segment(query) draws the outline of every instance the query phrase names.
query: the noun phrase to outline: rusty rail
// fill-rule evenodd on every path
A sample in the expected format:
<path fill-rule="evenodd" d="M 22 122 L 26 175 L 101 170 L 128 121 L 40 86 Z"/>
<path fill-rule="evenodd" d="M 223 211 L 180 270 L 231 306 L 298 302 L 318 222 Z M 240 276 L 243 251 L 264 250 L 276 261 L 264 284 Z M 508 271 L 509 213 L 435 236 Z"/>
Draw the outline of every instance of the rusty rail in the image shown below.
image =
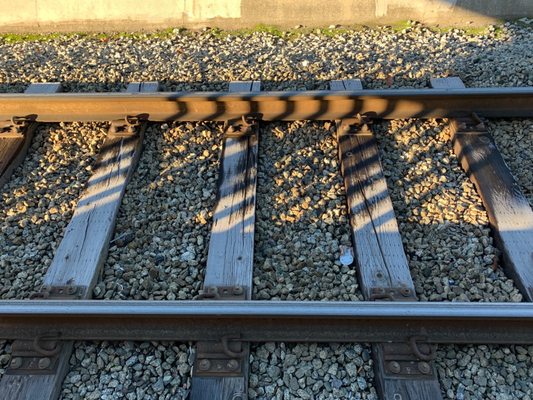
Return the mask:
<path fill-rule="evenodd" d="M 248 115 L 267 121 L 280 120 L 335 120 L 362 114 L 385 119 L 464 117 L 473 113 L 486 117 L 533 117 L 533 87 L 513 88 L 445 89 L 441 90 L 407 89 L 336 91 L 212 93 L 206 92 L 184 93 L 113 93 L 9 94 L 0 94 L 0 121 L 9 120 L 15 116 L 40 122 L 103 121 L 122 119 L 127 116 L 136 116 L 153 121 L 226 121 Z"/>

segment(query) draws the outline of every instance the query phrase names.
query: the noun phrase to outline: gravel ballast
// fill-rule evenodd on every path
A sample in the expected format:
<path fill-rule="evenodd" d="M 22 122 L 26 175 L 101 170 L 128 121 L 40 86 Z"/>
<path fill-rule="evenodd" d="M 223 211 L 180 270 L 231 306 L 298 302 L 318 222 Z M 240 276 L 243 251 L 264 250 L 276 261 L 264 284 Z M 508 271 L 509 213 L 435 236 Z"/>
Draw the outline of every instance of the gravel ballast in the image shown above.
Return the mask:
<path fill-rule="evenodd" d="M 512 280 L 506 277 L 499 265 L 497 250 L 493 245 L 487 216 L 479 196 L 459 164 L 450 144 L 451 138 L 447 124 L 434 121 L 393 121 L 379 125 L 376 130 L 383 165 L 408 260 L 418 296 L 423 301 L 521 301 L 522 297 Z"/>
<path fill-rule="evenodd" d="M 2 299 L 27 298 L 34 292 L 38 290 L 44 275 L 53 258 L 54 252 L 63 236 L 63 232 L 71 217 L 80 195 L 91 173 L 98 151 L 106 132 L 107 124 L 86 124 L 74 123 L 66 124 L 41 126 L 37 131 L 24 163 L 15 170 L 10 180 L 1 190 L 2 206 L 0 210 L 0 245 L 2 249 L 0 256 L 0 295 Z"/>
<path fill-rule="evenodd" d="M 387 28 L 330 34 L 326 31 L 282 37 L 261 32 L 241 37 L 210 30 L 194 33 L 180 31 L 154 38 L 104 38 L 75 36 L 40 42 L 0 43 L 0 92 L 22 92 L 30 82 L 62 81 L 66 91 L 120 91 L 132 80 L 159 80 L 163 90 L 227 90 L 229 80 L 261 79 L 263 90 L 326 89 L 331 79 L 361 78 L 366 88 L 428 87 L 430 77 L 458 75 L 468 87 L 533 85 L 533 24 L 527 19 L 517 23 L 491 28 L 483 35 L 469 35 L 458 30 L 434 32 L 417 24 L 401 31 Z M 148 126 L 144 152 L 124 198 L 108 258 L 93 295 L 97 298 L 124 299 L 190 299 L 196 295 L 202 283 L 215 195 L 221 139 L 221 124 L 192 123 Z M 272 123 L 261 128 L 258 181 L 254 287 L 254 299 L 361 300 L 354 268 L 340 265 L 340 247 L 351 245 L 343 190 L 338 170 L 333 124 L 312 122 Z M 376 132 L 386 177 L 419 299 L 434 301 L 521 301 L 515 285 L 503 274 L 480 199 L 452 153 L 446 121 L 393 121 L 376 124 Z M 1 193 L 4 206 L 0 211 L 0 298 L 25 298 L 38 287 L 87 180 L 108 124 L 63 124 L 40 127 L 27 158 Z M 189 390 L 191 350 L 187 344 L 145 343 L 77 343 L 62 393 L 62 399 L 183 399 Z M 266 344 L 252 346 L 249 397 L 256 399 L 376 399 L 370 350 L 366 345 Z M 441 346 L 438 351 L 437 368 L 445 399 L 533 399 L 533 348 L 517 346 Z M 533 122 L 529 120 L 497 120 L 486 124 L 525 194 L 532 204 Z M 10 344 L 0 342 L 0 375 L 9 360 Z"/>
<path fill-rule="evenodd" d="M 206 262 L 211 218 L 215 202 L 220 148 L 221 124 L 188 123 L 175 126 L 151 126 L 146 133 L 143 152 L 137 170 L 128 186 L 119 214 L 114 237 L 103 272 L 103 277 L 93 290 L 94 298 L 172 300 L 191 300 L 201 287 Z"/>
<path fill-rule="evenodd" d="M 140 399 L 177 399 L 185 398 L 189 391 L 189 380 L 191 365 L 193 361 L 190 347 L 173 343 L 151 342 L 136 343 L 132 342 L 125 342 L 118 345 L 106 342 L 96 343 L 77 343 L 71 357 L 71 369 L 65 379 L 61 399 L 111 400 L 119 398 L 131 400 Z"/>
<path fill-rule="evenodd" d="M 351 246 L 351 230 L 346 213 L 344 187 L 337 160 L 334 133 L 334 124 L 307 121 L 287 124 L 270 124 L 263 131 L 258 164 L 258 179 L 254 277 L 254 298 L 260 300 L 343 300 L 347 301 L 362 300 L 354 268 L 342 265 L 339 260 L 343 246 Z"/>

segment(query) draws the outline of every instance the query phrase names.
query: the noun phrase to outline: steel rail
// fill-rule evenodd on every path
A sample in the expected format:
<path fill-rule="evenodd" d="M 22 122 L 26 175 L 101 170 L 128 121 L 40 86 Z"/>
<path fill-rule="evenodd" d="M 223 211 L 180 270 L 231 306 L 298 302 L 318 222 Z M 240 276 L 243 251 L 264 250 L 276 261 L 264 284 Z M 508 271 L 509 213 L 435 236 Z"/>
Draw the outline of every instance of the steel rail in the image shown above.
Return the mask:
<path fill-rule="evenodd" d="M 24 117 L 41 122 L 104 121 L 122 119 L 128 116 L 143 116 L 152 121 L 220 121 L 233 119 L 252 114 L 265 121 L 282 120 L 332 120 L 352 117 L 358 114 L 367 114 L 386 119 L 464 117 L 474 113 L 486 117 L 533 117 L 533 87 L 513 88 L 486 88 L 464 89 L 399 89 L 352 91 L 322 91 L 239 93 L 182 92 L 170 93 L 94 93 L 26 94 L 0 94 L 0 120 L 10 120 L 13 116 Z"/>
<path fill-rule="evenodd" d="M 299 342 L 372 342 L 405 341 L 408 337 L 419 336 L 432 343 L 473 343 L 532 344 L 533 340 L 533 304 L 513 303 L 353 302 L 238 301 L 101 301 L 5 300 L 0 302 L 0 339 L 31 339 L 57 335 L 66 340 L 151 340 L 196 341 L 219 340 L 224 336 L 239 337 L 243 340 L 253 342 L 276 341 Z"/>

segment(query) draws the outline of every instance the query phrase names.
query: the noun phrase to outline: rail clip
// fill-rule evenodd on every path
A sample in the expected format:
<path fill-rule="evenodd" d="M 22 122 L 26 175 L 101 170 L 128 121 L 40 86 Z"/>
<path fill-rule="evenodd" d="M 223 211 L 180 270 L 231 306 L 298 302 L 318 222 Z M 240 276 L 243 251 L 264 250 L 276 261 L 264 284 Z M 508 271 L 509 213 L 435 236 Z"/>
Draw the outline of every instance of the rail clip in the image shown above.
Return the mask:
<path fill-rule="evenodd" d="M 243 115 L 240 119 L 227 121 L 224 127 L 224 135 L 229 138 L 234 138 L 245 137 L 250 136 L 256 133 L 257 128 L 259 119 L 255 116 L 245 116 Z"/>
<path fill-rule="evenodd" d="M 0 121 L 0 137 L 7 138 L 19 138 L 23 137 L 25 132 L 31 121 L 31 119 L 27 117 L 21 117 L 13 116 L 10 120 L 4 121 Z"/>
<path fill-rule="evenodd" d="M 247 362 L 247 348 L 248 344 L 242 342 L 239 334 L 222 336 L 219 341 L 206 341 L 197 343 L 197 349 L 196 358 L 193 371 L 193 376 L 208 376 L 213 377 L 228 376 L 244 376 L 244 367 Z M 196 298 L 200 300 L 246 300 L 246 292 L 244 287 L 240 286 L 210 286 L 204 288 Z"/>
<path fill-rule="evenodd" d="M 436 358 L 436 346 L 431 344 L 427 343 L 425 338 L 421 336 L 413 336 L 405 343 L 384 343 L 376 346 L 381 354 L 380 360 L 382 364 L 381 368 L 387 378 L 398 379 L 410 378 L 425 379 L 435 379 L 435 369 L 430 362 Z"/>
<path fill-rule="evenodd" d="M 146 119 L 146 116 L 127 116 L 123 119 L 117 120 L 112 121 L 109 130 L 108 134 L 118 137 L 128 137 L 136 135 L 138 131 L 137 128 L 141 125 L 142 121 Z"/>
<path fill-rule="evenodd" d="M 59 363 L 59 356 L 62 346 L 59 341 L 60 337 L 60 333 L 50 333 L 38 337 L 33 340 L 17 340 L 12 343 L 12 357 L 9 365 L 5 373 L 9 375 L 48 375 L 55 374 Z"/>

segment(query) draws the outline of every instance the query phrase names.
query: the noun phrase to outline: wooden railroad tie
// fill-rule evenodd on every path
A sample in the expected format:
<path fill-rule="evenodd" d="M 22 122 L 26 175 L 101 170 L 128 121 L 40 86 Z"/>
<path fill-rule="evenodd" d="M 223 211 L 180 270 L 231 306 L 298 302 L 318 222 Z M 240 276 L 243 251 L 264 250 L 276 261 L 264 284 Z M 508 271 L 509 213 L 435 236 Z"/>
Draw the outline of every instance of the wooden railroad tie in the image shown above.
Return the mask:
<path fill-rule="evenodd" d="M 344 181 L 359 283 L 365 300 L 384 301 L 416 301 L 415 289 L 402 243 L 395 215 L 380 161 L 376 140 L 369 124 L 371 121 L 364 114 L 354 118 L 344 119 L 337 122 L 337 136 L 341 171 Z M 435 347 L 424 343 L 424 337 L 402 343 L 377 344 L 372 346 L 377 387 L 383 399 L 443 399 L 433 360 L 435 353 Z M 363 90 L 360 80 L 331 81 L 331 90 Z M 424 347 L 423 353 L 419 351 L 418 347 Z"/>
<path fill-rule="evenodd" d="M 203 290 L 200 298 L 229 300 L 250 299 L 252 294 L 254 241 L 258 146 L 258 127 L 254 120 L 249 120 L 243 115 L 241 119 L 226 122 L 220 165 L 218 194 L 213 218 Z M 249 360 L 249 344 L 239 340 L 239 331 L 234 336 L 222 338 L 219 343 L 201 342 L 197 344 L 192 383 L 191 400 L 243 400 L 247 398 Z M 230 82 L 229 92 L 260 92 L 260 81 L 247 81 L 245 82 Z"/>
<path fill-rule="evenodd" d="M 0 121 L 0 188 L 8 182 L 15 169 L 24 161 L 27 151 L 31 144 L 37 124 L 28 117 L 13 115 L 10 120 Z M 37 94 L 56 93 L 61 91 L 61 83 L 36 83 L 31 85 L 23 92 L 26 94 Z"/>
<path fill-rule="evenodd" d="M 502 253 L 504 265 L 507 273 L 514 281 L 527 301 L 533 301 L 533 211 L 505 162 L 494 141 L 484 124 L 476 114 L 469 117 L 452 119 L 449 124 L 452 131 L 453 149 L 466 173 L 475 186 L 481 198 L 489 218 L 496 244 Z M 432 88 L 441 89 L 465 89 L 463 82 L 458 77 L 431 79 Z"/>

